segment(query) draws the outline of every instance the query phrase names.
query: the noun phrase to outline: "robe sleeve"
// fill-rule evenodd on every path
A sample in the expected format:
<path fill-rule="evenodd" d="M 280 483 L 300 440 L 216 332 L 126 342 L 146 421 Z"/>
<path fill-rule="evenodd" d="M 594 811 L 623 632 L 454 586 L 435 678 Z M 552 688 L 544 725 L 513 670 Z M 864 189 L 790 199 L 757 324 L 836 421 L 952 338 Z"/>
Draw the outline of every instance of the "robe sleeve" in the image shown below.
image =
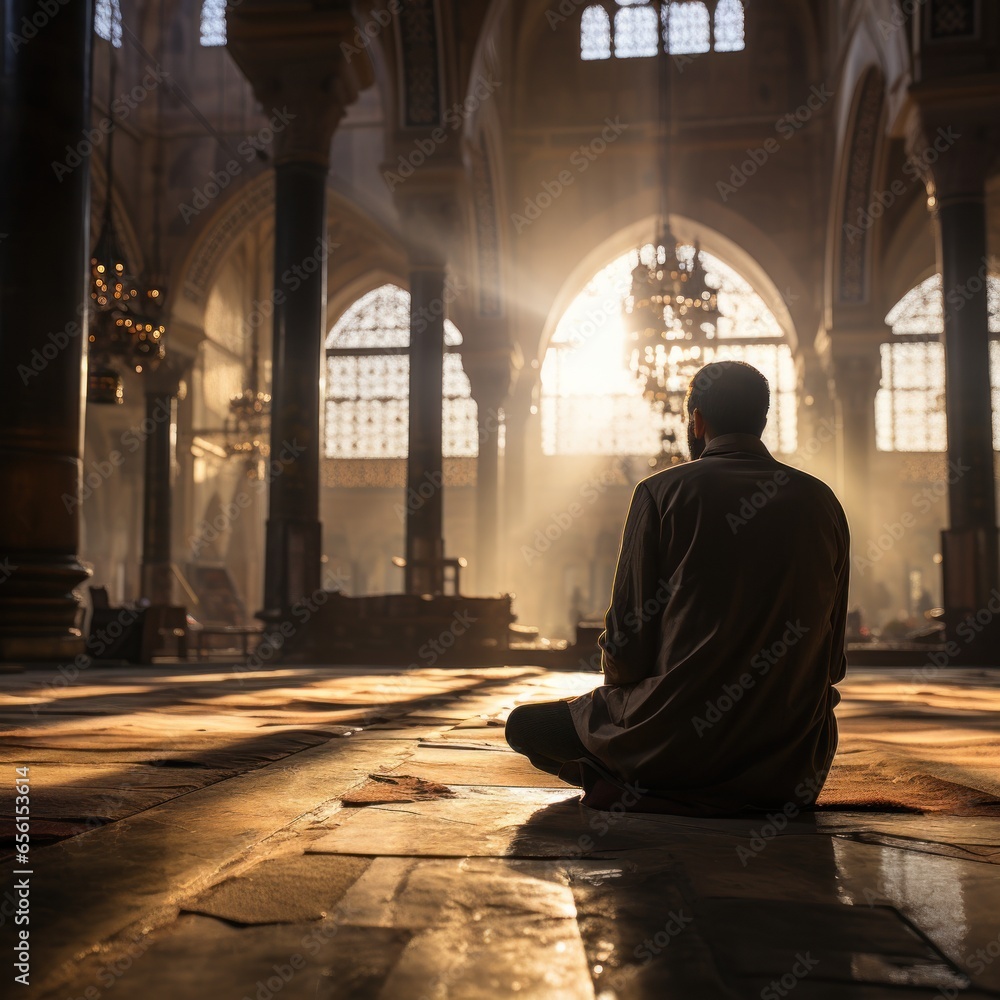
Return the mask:
<path fill-rule="evenodd" d="M 643 603 L 653 597 L 659 585 L 660 520 L 658 510 L 646 486 L 641 482 L 635 489 L 624 527 L 622 544 L 614 579 L 611 604 L 605 618 L 605 629 L 598 641 L 602 654 L 602 667 L 606 684 L 619 685 L 635 683 L 653 674 L 659 643 L 660 613 L 644 614 Z"/>
<path fill-rule="evenodd" d="M 845 678 L 847 668 L 846 645 L 846 629 L 848 609 L 848 597 L 850 570 L 850 541 L 849 528 L 842 510 L 840 515 L 842 539 L 837 571 L 837 587 L 832 614 L 833 646 L 831 658 L 831 670 L 830 683 L 835 685 Z"/>

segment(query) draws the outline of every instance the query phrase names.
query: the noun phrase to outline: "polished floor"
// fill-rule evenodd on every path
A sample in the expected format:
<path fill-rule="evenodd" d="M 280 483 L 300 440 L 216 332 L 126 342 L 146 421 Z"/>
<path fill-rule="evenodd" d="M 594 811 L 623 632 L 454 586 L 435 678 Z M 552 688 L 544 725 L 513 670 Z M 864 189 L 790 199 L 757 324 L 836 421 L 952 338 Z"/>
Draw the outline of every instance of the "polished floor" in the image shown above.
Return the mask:
<path fill-rule="evenodd" d="M 598 678 L 523 668 L 408 671 L 303 667 L 248 671 L 223 665 L 162 664 L 151 668 L 46 670 L 0 675 L 0 743 L 12 790 L 3 803 L 5 870 L 19 868 L 13 849 L 14 768 L 27 767 L 30 787 L 31 987 L 19 994 L 53 1000 L 116 998 L 220 1000 L 315 998 L 705 998 L 1000 998 L 1000 671 L 856 670 L 843 685 L 841 754 L 821 810 L 730 821 L 643 816 L 583 809 L 574 790 L 530 768 L 503 741 L 503 720 L 513 705 L 586 691 Z"/>

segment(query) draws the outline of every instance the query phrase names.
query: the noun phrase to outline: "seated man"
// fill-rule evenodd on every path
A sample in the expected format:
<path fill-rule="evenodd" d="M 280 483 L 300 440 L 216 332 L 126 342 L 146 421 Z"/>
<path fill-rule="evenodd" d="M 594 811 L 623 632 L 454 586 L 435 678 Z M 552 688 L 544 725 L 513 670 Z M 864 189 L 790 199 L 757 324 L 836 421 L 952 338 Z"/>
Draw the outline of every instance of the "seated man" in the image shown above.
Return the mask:
<path fill-rule="evenodd" d="M 506 733 L 509 744 L 539 767 L 585 788 L 584 803 L 605 807 L 613 799 L 636 807 L 620 794 L 630 786 L 640 809 L 697 814 L 732 814 L 749 809 L 812 805 L 821 788 L 837 745 L 834 711 L 846 665 L 844 651 L 849 565 L 848 527 L 842 507 L 828 485 L 774 459 L 760 440 L 769 406 L 769 388 L 762 374 L 743 362 L 727 361 L 707 365 L 691 380 L 686 403 L 691 461 L 644 479 L 635 489 L 626 521 L 605 629 L 600 638 L 604 684 L 570 701 L 519 706 L 509 716 Z"/>

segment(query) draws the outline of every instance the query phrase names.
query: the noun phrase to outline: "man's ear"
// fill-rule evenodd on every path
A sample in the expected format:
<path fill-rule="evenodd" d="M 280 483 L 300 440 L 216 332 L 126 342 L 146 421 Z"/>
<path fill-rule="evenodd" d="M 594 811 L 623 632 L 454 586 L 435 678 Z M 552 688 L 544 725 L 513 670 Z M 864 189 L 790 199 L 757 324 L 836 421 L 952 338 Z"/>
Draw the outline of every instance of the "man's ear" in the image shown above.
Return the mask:
<path fill-rule="evenodd" d="M 704 439 L 706 427 L 704 419 L 699 408 L 695 407 L 692 412 L 690 417 L 694 436 L 699 439 Z"/>

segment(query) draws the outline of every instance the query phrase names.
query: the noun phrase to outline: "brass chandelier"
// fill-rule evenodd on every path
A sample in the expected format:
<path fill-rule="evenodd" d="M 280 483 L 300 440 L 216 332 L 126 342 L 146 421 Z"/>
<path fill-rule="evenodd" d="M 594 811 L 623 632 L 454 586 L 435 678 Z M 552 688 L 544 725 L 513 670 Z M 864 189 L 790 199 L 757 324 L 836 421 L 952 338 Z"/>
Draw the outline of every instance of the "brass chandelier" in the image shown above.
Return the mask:
<path fill-rule="evenodd" d="M 161 319 L 163 300 L 162 290 L 147 283 L 145 292 L 140 291 L 139 284 L 130 271 L 113 218 L 112 199 L 114 184 L 113 146 L 115 129 L 108 132 L 105 162 L 107 189 L 100 233 L 90 259 L 91 281 L 90 285 L 91 313 L 89 318 L 87 399 L 90 403 L 122 405 L 124 401 L 122 369 L 129 366 L 139 373 L 155 369 L 165 356 L 165 327 Z M 110 58 L 108 105 L 110 111 L 113 101 L 116 63 L 113 54 Z M 159 254 L 158 206 L 154 234 L 154 253 Z"/>
<path fill-rule="evenodd" d="M 657 99 L 660 128 L 660 220 L 655 244 L 636 249 L 636 266 L 632 269 L 630 289 L 623 304 L 626 331 L 625 362 L 641 386 L 643 396 L 664 418 L 661 453 L 650 465 L 674 464 L 681 460 L 676 448 L 676 435 L 669 417 L 680 415 L 688 381 L 703 362 L 704 348 L 714 341 L 719 318 L 718 289 L 710 284 L 703 264 L 699 241 L 695 241 L 693 249 L 680 243 L 673 234 L 670 222 L 669 199 L 672 115 L 663 93 L 669 92 L 669 69 L 665 39 L 669 38 L 669 5 L 658 0 Z"/>

